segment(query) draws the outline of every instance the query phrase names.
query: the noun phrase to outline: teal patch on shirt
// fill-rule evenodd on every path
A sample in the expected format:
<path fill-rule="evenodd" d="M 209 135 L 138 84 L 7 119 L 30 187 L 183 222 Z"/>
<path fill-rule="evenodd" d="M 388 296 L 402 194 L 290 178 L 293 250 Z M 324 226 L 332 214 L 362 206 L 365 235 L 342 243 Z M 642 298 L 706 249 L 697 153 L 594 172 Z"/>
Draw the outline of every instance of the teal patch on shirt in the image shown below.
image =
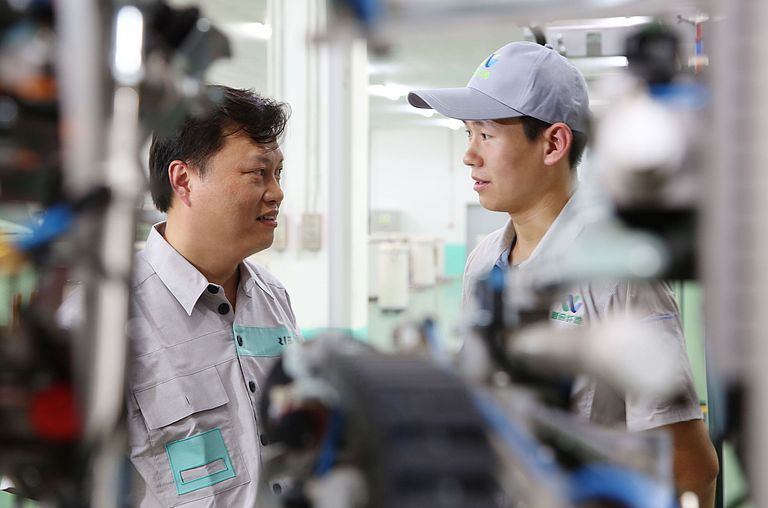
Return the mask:
<path fill-rule="evenodd" d="M 177 491 L 180 495 L 195 491 L 237 476 L 219 428 L 214 429 L 186 438 L 168 443 L 166 449 Z"/>
<path fill-rule="evenodd" d="M 267 328 L 257 327 L 251 327 L 239 325 L 233 325 L 235 343 L 239 357 L 240 356 L 275 357 L 280 356 L 286 347 L 297 342 L 297 340 L 292 332 L 285 326 Z"/>

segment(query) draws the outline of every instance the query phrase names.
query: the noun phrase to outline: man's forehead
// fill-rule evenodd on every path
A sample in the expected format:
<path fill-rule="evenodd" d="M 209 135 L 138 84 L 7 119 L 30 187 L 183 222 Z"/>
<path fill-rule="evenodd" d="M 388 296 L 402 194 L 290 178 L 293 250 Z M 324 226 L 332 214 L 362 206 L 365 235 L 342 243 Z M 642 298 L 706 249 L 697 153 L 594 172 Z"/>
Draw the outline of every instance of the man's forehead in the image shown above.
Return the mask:
<path fill-rule="evenodd" d="M 466 127 L 491 128 L 499 128 L 503 126 L 516 125 L 521 123 L 521 118 L 509 118 L 507 119 L 483 120 L 465 120 L 464 123 Z"/>
<path fill-rule="evenodd" d="M 259 143 L 250 138 L 247 134 L 243 136 L 239 134 L 230 138 L 232 143 L 243 143 L 243 141 L 247 143 L 247 147 L 242 155 L 247 159 L 251 159 L 256 161 L 267 162 L 281 161 L 284 157 L 277 141 L 273 141 L 268 143 Z M 243 144 L 239 145 L 244 148 Z"/>
<path fill-rule="evenodd" d="M 279 146 L 275 145 L 273 146 L 257 144 L 254 143 L 253 148 L 249 150 L 245 155 L 246 158 L 259 162 L 270 163 L 275 162 L 279 162 L 283 160 L 283 155 Z"/>
<path fill-rule="evenodd" d="M 466 127 L 474 126 L 481 127 L 488 125 L 492 125 L 494 121 L 488 120 L 465 120 L 463 121 Z"/>

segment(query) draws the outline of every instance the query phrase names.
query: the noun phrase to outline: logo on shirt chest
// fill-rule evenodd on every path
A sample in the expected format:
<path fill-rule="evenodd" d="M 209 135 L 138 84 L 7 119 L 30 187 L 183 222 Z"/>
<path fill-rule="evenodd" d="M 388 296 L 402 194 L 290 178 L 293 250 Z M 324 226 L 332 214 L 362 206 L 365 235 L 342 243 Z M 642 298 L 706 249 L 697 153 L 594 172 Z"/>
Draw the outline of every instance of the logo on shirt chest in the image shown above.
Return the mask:
<path fill-rule="evenodd" d="M 551 311 L 550 317 L 552 320 L 579 325 L 583 324 L 584 320 L 584 304 L 579 294 L 568 294 L 562 301 L 554 305 Z"/>
<path fill-rule="evenodd" d="M 290 335 L 286 335 L 284 336 L 280 336 L 276 338 L 277 344 L 280 346 L 286 346 L 292 344 L 296 343 L 295 342 L 294 338 Z"/>
<path fill-rule="evenodd" d="M 233 330 L 233 336 L 238 356 L 269 357 L 273 357 L 280 356 L 285 348 L 298 342 L 296 336 L 290 329 L 285 326 L 269 327 L 257 327 L 241 325 L 234 325 Z"/>

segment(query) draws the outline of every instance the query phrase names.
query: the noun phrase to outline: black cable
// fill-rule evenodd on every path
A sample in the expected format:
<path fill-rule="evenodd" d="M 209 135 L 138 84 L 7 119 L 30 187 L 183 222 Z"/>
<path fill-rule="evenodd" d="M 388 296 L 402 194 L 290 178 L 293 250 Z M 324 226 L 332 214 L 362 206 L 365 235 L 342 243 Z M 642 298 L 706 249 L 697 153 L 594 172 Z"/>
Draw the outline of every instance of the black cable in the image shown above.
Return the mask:
<path fill-rule="evenodd" d="M 543 30 L 540 26 L 536 25 L 528 25 L 528 27 L 532 33 L 534 37 L 537 44 L 544 46 L 547 44 L 546 36 Z"/>

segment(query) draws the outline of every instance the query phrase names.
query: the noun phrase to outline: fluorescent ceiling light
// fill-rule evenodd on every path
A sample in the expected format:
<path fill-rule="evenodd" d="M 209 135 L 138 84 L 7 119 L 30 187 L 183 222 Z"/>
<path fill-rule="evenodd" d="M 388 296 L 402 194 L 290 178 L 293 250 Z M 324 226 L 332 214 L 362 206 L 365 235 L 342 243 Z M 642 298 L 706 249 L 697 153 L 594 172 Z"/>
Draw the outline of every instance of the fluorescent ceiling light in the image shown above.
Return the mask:
<path fill-rule="evenodd" d="M 569 58 L 570 62 L 578 68 L 584 75 L 590 75 L 599 74 L 612 69 L 625 68 L 628 66 L 628 61 L 626 56 L 606 56 L 604 57 L 579 57 Z"/>
<path fill-rule="evenodd" d="M 238 38 L 265 40 L 271 39 L 272 33 L 272 29 L 270 25 L 266 25 L 258 22 L 230 22 L 226 23 L 222 23 L 221 28 L 227 35 Z"/>
<path fill-rule="evenodd" d="M 369 95 L 387 98 L 391 100 L 396 101 L 407 95 L 411 89 L 411 88 L 399 84 L 388 82 L 384 85 L 376 84 L 369 85 L 368 90 Z"/>
<path fill-rule="evenodd" d="M 561 24 L 555 23 L 547 25 L 546 28 L 552 30 L 585 29 L 624 28 L 651 23 L 655 18 L 648 16 L 633 16 L 631 17 L 618 17 L 565 21 Z"/>

